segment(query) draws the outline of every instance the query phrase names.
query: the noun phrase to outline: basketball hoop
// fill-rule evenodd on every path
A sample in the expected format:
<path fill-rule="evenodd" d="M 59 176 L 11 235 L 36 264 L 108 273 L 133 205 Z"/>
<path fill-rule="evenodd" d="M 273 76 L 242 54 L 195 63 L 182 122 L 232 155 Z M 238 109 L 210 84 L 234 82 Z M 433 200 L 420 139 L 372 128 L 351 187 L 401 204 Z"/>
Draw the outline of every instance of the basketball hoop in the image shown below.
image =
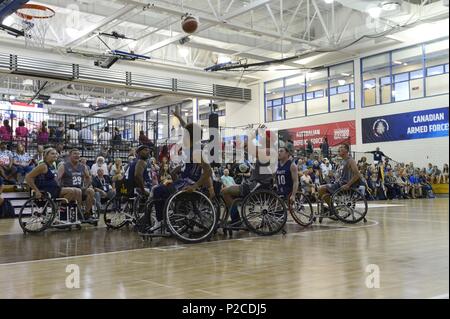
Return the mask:
<path fill-rule="evenodd" d="M 47 6 L 36 4 L 25 4 L 14 13 L 22 19 L 22 24 L 23 30 L 25 34 L 25 43 L 27 47 L 31 46 L 38 47 L 44 47 L 46 38 L 46 35 L 49 28 L 49 19 L 55 17 L 55 11 Z"/>

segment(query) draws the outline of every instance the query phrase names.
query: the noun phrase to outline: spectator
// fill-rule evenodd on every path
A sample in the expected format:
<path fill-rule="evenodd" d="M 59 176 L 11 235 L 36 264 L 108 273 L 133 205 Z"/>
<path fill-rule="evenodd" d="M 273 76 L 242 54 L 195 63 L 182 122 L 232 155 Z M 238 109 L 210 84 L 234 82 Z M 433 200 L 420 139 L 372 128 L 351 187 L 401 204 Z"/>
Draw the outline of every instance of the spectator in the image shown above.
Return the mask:
<path fill-rule="evenodd" d="M 75 127 L 75 123 L 70 123 L 69 125 L 69 129 L 66 134 L 66 142 L 70 144 L 72 145 L 70 146 L 75 146 L 78 144 L 79 140 L 79 133 L 76 129 Z"/>
<path fill-rule="evenodd" d="M 397 183 L 397 179 L 394 175 L 392 169 L 389 169 L 385 178 L 385 186 L 387 190 L 387 195 L 388 199 L 392 200 L 393 199 L 399 199 L 400 197 L 400 188 L 398 184 Z"/>
<path fill-rule="evenodd" d="M 104 169 L 100 168 L 97 171 L 92 183 L 95 193 L 95 202 L 97 209 L 99 212 L 103 210 L 102 199 L 112 199 L 115 195 L 115 191 L 112 184 L 111 180 L 108 175 L 104 175 Z"/>
<path fill-rule="evenodd" d="M 329 157 L 329 146 L 327 137 L 324 137 L 324 139 L 323 144 L 322 142 L 320 149 L 321 147 L 321 151 L 322 157 L 327 158 Z"/>
<path fill-rule="evenodd" d="M 2 207 L 4 202 L 4 200 L 2 196 L 3 191 L 3 187 L 4 183 L 2 178 L 0 175 L 0 212 L 2 211 Z M 1 213 L 0 215 L 1 217 Z"/>
<path fill-rule="evenodd" d="M 1 141 L 9 143 L 12 142 L 12 129 L 9 123 L 9 120 L 5 120 L 3 121 L 3 125 L 4 126 L 0 127 L 0 135 Z"/>
<path fill-rule="evenodd" d="M 112 140 L 112 144 L 115 146 L 120 146 L 122 143 L 122 136 L 120 131 L 118 127 L 116 127 L 115 126 Z"/>
<path fill-rule="evenodd" d="M 85 157 L 81 157 L 80 160 L 80 162 L 86 169 L 90 174 L 90 168 L 87 162 L 89 160 Z"/>
<path fill-rule="evenodd" d="M 37 141 L 38 145 L 44 145 L 48 144 L 49 139 L 49 135 L 47 127 L 47 124 L 44 120 L 41 124 L 41 126 L 37 134 Z"/>
<path fill-rule="evenodd" d="M 323 176 L 327 176 L 329 172 L 333 169 L 331 164 L 327 157 L 325 158 L 320 166 L 320 167 L 322 171 Z"/>
<path fill-rule="evenodd" d="M 432 170 L 431 177 L 431 182 L 432 184 L 436 184 L 439 183 L 440 178 L 442 174 L 441 170 L 435 165 Z"/>
<path fill-rule="evenodd" d="M 25 127 L 25 122 L 22 120 L 20 120 L 18 124 L 18 126 L 15 130 L 16 138 L 18 141 L 23 142 L 26 144 L 27 144 L 28 136 L 29 133 L 28 128 Z"/>
<path fill-rule="evenodd" d="M 434 196 L 431 184 L 430 185 L 428 177 L 426 173 L 427 172 L 421 172 L 419 176 L 419 179 L 422 190 L 423 197 L 428 198 L 434 198 Z"/>
<path fill-rule="evenodd" d="M 25 151 L 23 144 L 19 143 L 17 147 L 16 153 L 13 156 L 13 163 L 16 169 L 18 176 L 19 180 L 18 181 L 20 187 L 22 187 L 26 174 L 27 174 L 32 171 L 33 167 L 33 160 L 31 156 L 27 153 Z"/>
<path fill-rule="evenodd" d="M 440 175 L 439 183 L 445 183 L 443 184 L 449 183 L 449 166 L 448 164 L 444 164 L 441 176 Z"/>
<path fill-rule="evenodd" d="M 140 131 L 139 140 L 139 144 L 144 145 L 146 145 L 153 149 L 154 145 L 151 141 L 147 136 L 144 131 Z"/>
<path fill-rule="evenodd" d="M 172 175 L 171 177 L 170 171 L 170 167 L 168 163 L 167 163 L 162 166 L 160 174 L 160 180 L 161 184 L 166 185 L 166 186 L 172 184 L 173 182 Z"/>
<path fill-rule="evenodd" d="M 415 199 L 418 197 L 421 198 L 423 197 L 423 193 L 422 188 L 420 181 L 420 172 L 421 171 L 417 170 L 410 176 L 411 192 L 412 198 Z"/>
<path fill-rule="evenodd" d="M 311 176 L 312 172 L 312 168 L 304 171 L 303 174 L 300 179 L 301 181 L 301 186 L 305 193 L 309 195 L 314 195 L 315 193 L 315 189 L 312 177 Z"/>
<path fill-rule="evenodd" d="M 124 172 L 121 159 L 116 159 L 111 167 L 110 171 L 110 175 L 112 178 L 112 182 L 115 183 L 116 181 L 120 181 L 122 180 L 124 176 Z"/>
<path fill-rule="evenodd" d="M 314 150 L 313 148 L 313 144 L 312 144 L 311 140 L 307 140 L 306 151 L 307 157 L 310 157 L 312 154 Z"/>
<path fill-rule="evenodd" d="M 375 151 L 365 152 L 368 153 L 373 154 L 373 162 L 375 165 L 379 165 L 377 164 L 382 163 L 383 157 L 388 158 L 383 152 L 381 152 L 379 147 L 377 147 Z"/>
<path fill-rule="evenodd" d="M 59 121 L 58 126 L 55 131 L 55 142 L 58 143 L 62 143 L 64 140 L 65 132 L 64 123 Z"/>
<path fill-rule="evenodd" d="M 8 184 L 12 184 L 12 185 L 16 184 L 17 175 L 17 171 L 13 165 L 13 155 L 11 151 L 7 150 L 6 143 L 5 141 L 0 141 L 0 177 L 3 178 L 4 182 Z"/>
<path fill-rule="evenodd" d="M 79 137 L 80 141 L 83 146 L 92 147 L 93 143 L 94 144 L 92 131 L 87 127 L 89 126 L 85 126 L 85 127 L 81 129 L 79 133 Z"/>
<path fill-rule="evenodd" d="M 233 177 L 229 176 L 230 172 L 228 169 L 224 169 L 223 176 L 221 178 L 222 183 L 224 187 L 227 187 L 231 186 L 236 185 L 235 181 L 234 181 Z"/>
<path fill-rule="evenodd" d="M 68 159 L 69 154 L 64 150 L 64 145 L 61 143 L 60 143 L 56 145 L 56 149 L 55 149 L 58 155 L 58 158 L 56 163 L 57 167 L 58 167 L 60 163 L 67 161 Z"/>
<path fill-rule="evenodd" d="M 107 127 L 105 127 L 103 132 L 99 135 L 99 143 L 102 145 L 109 145 L 111 141 L 112 137 L 110 133 L 109 132 L 109 128 Z"/>
<path fill-rule="evenodd" d="M 432 175 L 433 167 L 432 163 L 429 163 L 427 168 L 425 170 L 427 176 L 431 176 Z"/>
<path fill-rule="evenodd" d="M 93 164 L 91 170 L 91 175 L 95 177 L 96 176 L 99 169 L 102 169 L 104 175 L 108 175 L 108 168 L 106 163 L 105 162 L 105 158 L 103 157 L 99 157 L 96 159 L 96 163 Z"/>
<path fill-rule="evenodd" d="M 37 148 L 37 152 L 33 157 L 33 164 L 36 166 L 43 162 L 44 160 L 44 149 L 43 145 L 38 145 Z"/>

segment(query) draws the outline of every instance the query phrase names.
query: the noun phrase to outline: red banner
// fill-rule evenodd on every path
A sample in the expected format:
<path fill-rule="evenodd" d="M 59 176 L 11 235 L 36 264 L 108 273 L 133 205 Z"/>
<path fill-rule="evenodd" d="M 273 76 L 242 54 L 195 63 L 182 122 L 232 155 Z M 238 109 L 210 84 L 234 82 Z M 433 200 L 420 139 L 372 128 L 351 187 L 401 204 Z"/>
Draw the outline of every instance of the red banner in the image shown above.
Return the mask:
<path fill-rule="evenodd" d="M 349 143 L 352 145 L 356 145 L 356 121 L 346 121 L 344 122 L 332 123 L 305 127 L 288 129 L 279 131 L 280 139 L 285 141 L 292 140 L 295 147 L 303 147 L 309 139 L 311 141 L 315 148 L 319 148 L 326 136 L 330 147 L 345 143 Z"/>

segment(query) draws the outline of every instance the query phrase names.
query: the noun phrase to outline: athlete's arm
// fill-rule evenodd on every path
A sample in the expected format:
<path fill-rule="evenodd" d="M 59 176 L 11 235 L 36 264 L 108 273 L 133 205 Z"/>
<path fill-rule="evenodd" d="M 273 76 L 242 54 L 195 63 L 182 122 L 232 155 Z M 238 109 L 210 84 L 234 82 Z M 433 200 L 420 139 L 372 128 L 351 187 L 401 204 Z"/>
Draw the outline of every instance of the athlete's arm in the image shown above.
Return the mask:
<path fill-rule="evenodd" d="M 145 183 L 143 177 L 143 175 L 147 165 L 145 161 L 141 160 L 139 160 L 136 165 L 135 172 L 135 177 L 134 175 L 136 185 L 139 190 L 144 194 L 146 193 L 145 188 Z"/>
<path fill-rule="evenodd" d="M 91 176 L 88 169 L 86 168 L 88 167 L 85 167 L 84 172 L 84 176 L 85 188 L 89 188 L 87 187 L 91 186 L 92 182 Z"/>
<path fill-rule="evenodd" d="M 180 124 L 183 128 L 186 128 L 187 123 L 183 120 L 181 115 L 174 111 L 172 112 L 175 117 L 179 120 Z"/>
<path fill-rule="evenodd" d="M 40 191 L 37 187 L 35 183 L 35 178 L 40 175 L 42 174 L 46 174 L 48 170 L 47 166 L 44 162 L 31 171 L 30 173 L 25 176 L 25 180 L 32 190 L 34 190 L 36 194 L 36 198 L 40 199 L 42 195 Z"/>
<path fill-rule="evenodd" d="M 65 166 L 66 165 L 62 164 L 58 167 L 57 180 L 58 184 L 61 185 L 63 176 L 64 176 L 65 172 Z"/>

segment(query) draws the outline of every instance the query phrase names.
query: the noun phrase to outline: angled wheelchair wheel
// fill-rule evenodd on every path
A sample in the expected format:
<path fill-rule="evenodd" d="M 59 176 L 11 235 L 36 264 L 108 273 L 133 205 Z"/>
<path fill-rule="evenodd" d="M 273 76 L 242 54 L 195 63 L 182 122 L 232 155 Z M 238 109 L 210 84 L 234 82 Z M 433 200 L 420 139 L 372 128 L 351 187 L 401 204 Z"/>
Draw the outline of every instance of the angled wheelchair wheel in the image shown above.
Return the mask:
<path fill-rule="evenodd" d="M 307 196 L 302 193 L 297 193 L 295 197 L 295 202 L 292 204 L 290 198 L 288 203 L 289 207 L 289 211 L 291 215 L 295 222 L 301 226 L 305 227 L 309 226 L 313 223 L 314 219 L 314 210 L 312 205 L 310 201 Z"/>
<path fill-rule="evenodd" d="M 355 224 L 365 219 L 365 217 L 368 211 L 368 206 L 367 202 L 365 198 L 359 191 L 352 189 L 347 190 L 339 189 L 332 196 L 332 214 L 340 221 L 349 224 Z"/>
<path fill-rule="evenodd" d="M 46 197 L 40 199 L 30 198 L 22 207 L 19 213 L 19 222 L 20 226 L 25 233 L 37 233 L 41 232 L 45 230 L 51 226 L 56 216 L 56 211 L 57 209 L 55 203 L 50 199 Z"/>
<path fill-rule="evenodd" d="M 212 235 L 216 228 L 217 220 L 217 215 L 215 206 L 205 194 L 198 192 L 189 193 L 184 191 L 181 191 L 172 196 L 167 202 L 165 209 L 166 219 L 169 230 L 175 237 L 185 243 L 198 243 L 209 239 Z"/>
<path fill-rule="evenodd" d="M 249 230 L 259 235 L 268 236 L 276 234 L 283 229 L 287 221 L 287 208 L 283 199 L 271 191 L 263 190 L 259 190 L 245 197 L 242 207 L 241 215 L 245 223 Z"/>
<path fill-rule="evenodd" d="M 105 206 L 103 217 L 104 215 L 104 222 L 108 228 L 116 230 L 124 227 L 127 223 L 131 221 L 133 215 L 132 206 L 128 199 L 121 196 L 110 199 Z"/>

